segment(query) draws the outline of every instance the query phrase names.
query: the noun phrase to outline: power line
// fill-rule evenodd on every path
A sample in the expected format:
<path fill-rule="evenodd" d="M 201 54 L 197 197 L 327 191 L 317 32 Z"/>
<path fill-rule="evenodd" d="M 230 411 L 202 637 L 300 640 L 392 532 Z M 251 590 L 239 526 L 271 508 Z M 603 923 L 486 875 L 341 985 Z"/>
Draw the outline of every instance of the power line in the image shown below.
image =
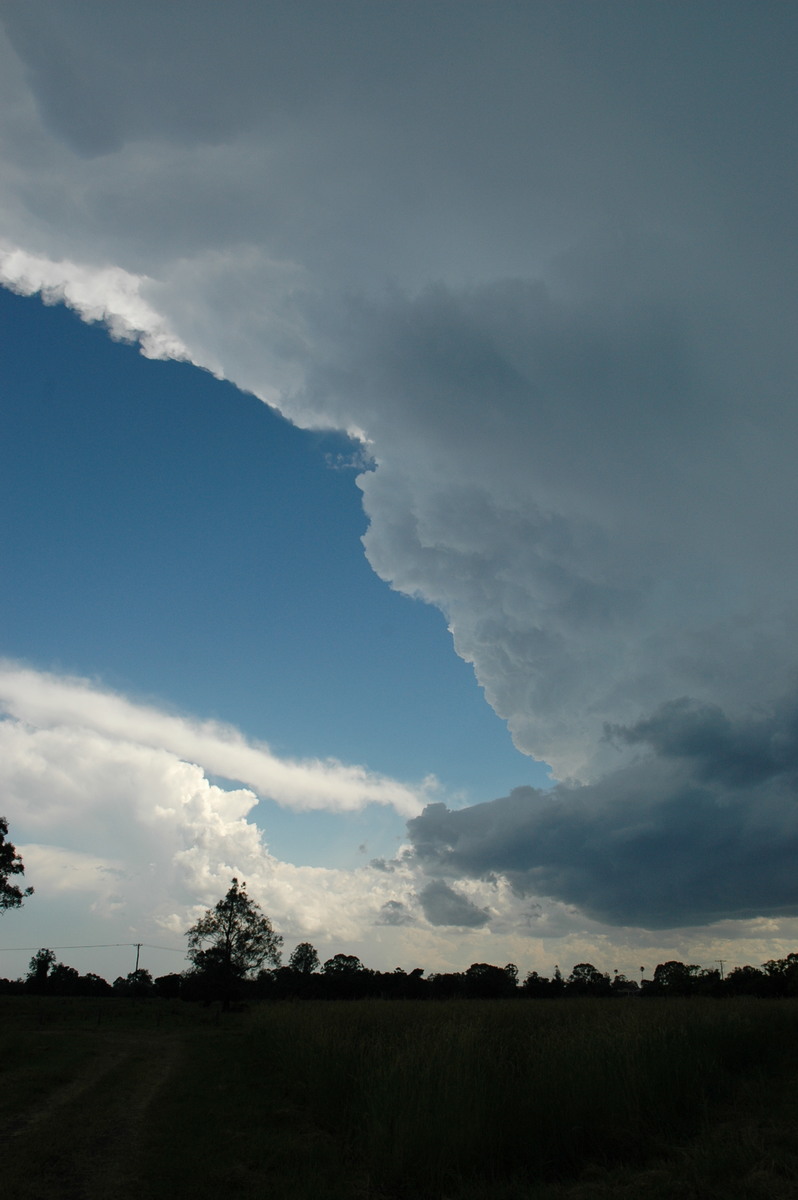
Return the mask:
<path fill-rule="evenodd" d="M 45 947 L 54 950 L 88 949 L 101 948 L 119 948 L 142 947 L 185 954 L 185 948 L 166 947 L 145 943 L 108 943 L 104 944 L 66 945 Z M 22 952 L 37 951 L 42 946 L 29 946 L 27 947 L 0 947 L 0 953 Z"/>
<path fill-rule="evenodd" d="M 76 949 L 99 948 L 110 948 L 129 947 L 135 945 L 134 943 L 109 943 L 107 944 L 69 945 L 54 946 L 46 947 L 55 950 Z M 38 950 L 41 946 L 29 946 L 27 947 L 18 947 L 0 948 L 0 952 L 8 952 Z"/>

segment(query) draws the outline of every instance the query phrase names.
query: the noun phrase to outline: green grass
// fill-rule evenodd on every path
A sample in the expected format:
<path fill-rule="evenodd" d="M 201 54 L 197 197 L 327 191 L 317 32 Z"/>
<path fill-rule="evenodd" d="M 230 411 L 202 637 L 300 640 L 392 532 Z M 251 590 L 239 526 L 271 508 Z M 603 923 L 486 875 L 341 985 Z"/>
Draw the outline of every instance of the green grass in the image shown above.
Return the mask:
<path fill-rule="evenodd" d="M 0 1001 L 0 1121 L 6 1189 L 19 1200 L 58 1196 L 163 1199 L 237 1197 L 422 1200 L 603 1200 L 610 1197 L 730 1197 L 751 1200 L 792 1196 L 798 1191 L 798 1003 L 776 1001 L 340 1002 L 266 1004 L 222 1017 L 216 1011 L 179 1003 L 20 997 Z"/>

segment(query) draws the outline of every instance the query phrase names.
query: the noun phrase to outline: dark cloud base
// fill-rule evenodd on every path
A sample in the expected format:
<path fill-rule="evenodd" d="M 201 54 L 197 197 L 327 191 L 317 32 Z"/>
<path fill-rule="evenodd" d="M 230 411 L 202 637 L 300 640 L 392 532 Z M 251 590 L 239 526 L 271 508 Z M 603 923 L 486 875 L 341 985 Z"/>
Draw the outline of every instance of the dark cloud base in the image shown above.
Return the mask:
<path fill-rule="evenodd" d="M 375 920 L 375 925 L 396 926 L 414 925 L 416 920 L 401 901 L 390 900 L 383 904 Z"/>
<path fill-rule="evenodd" d="M 433 880 L 417 894 L 426 918 L 432 925 L 479 928 L 488 923 L 490 916 L 486 910 L 479 908 L 464 896 L 456 891 L 442 880 Z"/>
<path fill-rule="evenodd" d="M 723 920 L 798 915 L 798 706 L 794 698 L 766 717 L 734 721 L 719 709 L 682 700 L 662 706 L 652 717 L 629 728 L 616 727 L 607 732 L 618 744 L 647 746 L 649 752 L 594 784 L 582 786 L 559 785 L 548 793 L 525 786 L 500 799 L 456 812 L 434 803 L 408 825 L 414 856 L 431 874 L 485 879 L 502 874 L 519 894 L 548 896 L 580 908 L 588 916 L 609 924 L 658 929 L 710 923 Z"/>

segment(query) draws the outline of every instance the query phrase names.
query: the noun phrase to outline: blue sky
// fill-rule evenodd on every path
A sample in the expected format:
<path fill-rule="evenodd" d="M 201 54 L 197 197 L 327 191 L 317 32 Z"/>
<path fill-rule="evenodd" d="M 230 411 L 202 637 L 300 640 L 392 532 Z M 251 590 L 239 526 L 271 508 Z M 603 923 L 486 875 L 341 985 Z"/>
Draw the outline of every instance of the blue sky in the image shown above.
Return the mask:
<path fill-rule="evenodd" d="M 437 609 L 390 589 L 368 566 L 360 539 L 367 525 L 356 481 L 365 457 L 358 444 L 338 434 L 299 430 L 260 401 L 191 364 L 151 360 L 63 306 L 0 290 L 2 433 L 3 576 L 0 598 L 1 658 L 58 676 L 79 677 L 170 712 L 224 722 L 287 759 L 336 758 L 414 783 L 435 775 L 435 795 L 458 807 L 525 783 L 549 784 L 548 768 L 516 750 L 505 725 L 486 703 L 471 668 L 454 653 L 444 617 Z M 263 797 L 251 814 L 273 854 L 299 866 L 354 868 L 375 857 L 391 857 L 406 838 L 405 819 L 392 808 L 372 805 L 354 812 L 294 811 Z M 36 941 L 74 943 L 74 919 L 66 927 L 28 906 Z M 111 949 L 99 943 L 95 951 L 64 950 L 69 961 L 91 960 L 99 970 Z M 173 955 L 154 953 L 163 971 L 174 966 Z M 155 932 L 155 944 L 182 942 Z M 8 959 L 19 970 L 27 950 Z M 126 966 L 124 947 L 110 957 Z M 208 775 L 229 789 L 231 780 Z"/>
<path fill-rule="evenodd" d="M 411 781 L 435 774 L 448 794 L 485 800 L 495 788 L 545 780 L 547 773 L 515 749 L 505 726 L 485 703 L 470 668 L 455 655 L 441 612 L 389 589 L 370 570 L 359 539 L 367 526 L 355 480 L 360 449 L 344 437 L 300 431 L 256 399 L 186 363 L 150 361 L 64 308 L 2 292 L 2 506 L 11 518 L 5 527 L 2 603 L 3 655 L 49 670 L 101 679 L 108 687 L 200 716 L 226 721 L 287 757 L 336 757 Z M 302 849 L 287 829 L 293 854 Z"/>
<path fill-rule="evenodd" d="M 240 874 L 286 936 L 383 965 L 450 967 L 514 960 L 525 970 L 584 960 L 627 971 L 666 959 L 760 961 L 796 948 L 798 626 L 796 345 L 795 9 L 777 2 L 561 4 L 339 0 L 111 5 L 95 0 L 0 1 L 0 294 L 3 513 L 0 595 L 0 795 L 36 896 L 3 924 L 15 943 L 180 941 L 186 925 Z"/>

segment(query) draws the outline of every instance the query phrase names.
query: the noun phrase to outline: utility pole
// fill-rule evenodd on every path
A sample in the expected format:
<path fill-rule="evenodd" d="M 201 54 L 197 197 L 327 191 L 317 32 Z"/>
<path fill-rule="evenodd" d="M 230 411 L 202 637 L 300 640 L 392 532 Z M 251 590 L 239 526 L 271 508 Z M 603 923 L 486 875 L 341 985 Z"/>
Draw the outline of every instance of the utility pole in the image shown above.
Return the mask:
<path fill-rule="evenodd" d="M 139 968 L 139 956 L 142 943 L 135 944 L 137 953 L 136 952 L 136 957 L 135 972 L 137 972 Z"/>
<path fill-rule="evenodd" d="M 720 970 L 720 976 L 722 982 L 724 978 L 724 965 L 727 960 L 714 960 L 719 964 Z"/>

